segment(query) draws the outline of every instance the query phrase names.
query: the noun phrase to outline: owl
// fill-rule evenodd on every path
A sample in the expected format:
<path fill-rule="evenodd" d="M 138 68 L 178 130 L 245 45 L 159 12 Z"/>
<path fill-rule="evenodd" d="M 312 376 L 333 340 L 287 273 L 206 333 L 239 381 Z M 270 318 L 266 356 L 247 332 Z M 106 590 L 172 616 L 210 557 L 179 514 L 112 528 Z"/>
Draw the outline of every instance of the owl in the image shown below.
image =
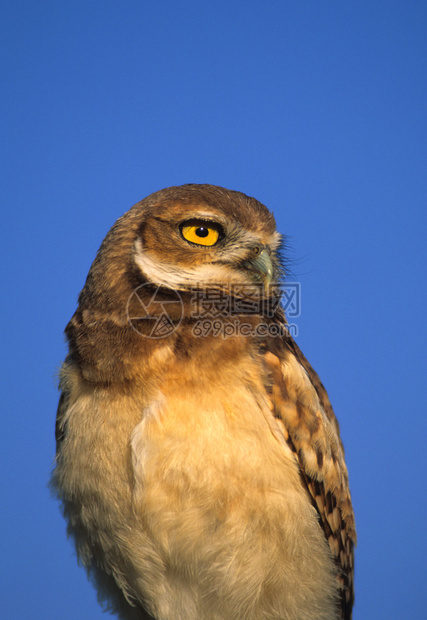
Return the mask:
<path fill-rule="evenodd" d="M 56 422 L 57 453 L 51 483 L 61 503 L 79 559 L 98 588 L 99 600 L 122 619 L 193 620 L 327 620 L 351 617 L 353 602 L 353 552 L 356 536 L 346 468 L 338 424 L 323 384 L 288 332 L 281 296 L 284 267 L 281 238 L 271 212 L 254 198 L 216 186 L 191 184 L 159 190 L 134 206 L 116 222 L 104 240 L 91 267 L 75 313 L 65 329 L 70 350 L 60 372 L 60 399 Z"/>

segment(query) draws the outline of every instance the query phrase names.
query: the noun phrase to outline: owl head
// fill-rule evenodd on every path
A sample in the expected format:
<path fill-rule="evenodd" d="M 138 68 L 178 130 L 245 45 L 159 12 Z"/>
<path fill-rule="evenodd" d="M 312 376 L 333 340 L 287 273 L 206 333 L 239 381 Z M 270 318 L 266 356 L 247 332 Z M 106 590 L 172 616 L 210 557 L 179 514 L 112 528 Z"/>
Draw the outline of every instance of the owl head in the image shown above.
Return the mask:
<path fill-rule="evenodd" d="M 183 291 L 197 287 L 219 287 L 231 283 L 247 284 L 262 283 L 267 285 L 278 280 L 281 272 L 279 253 L 281 241 L 272 213 L 258 201 L 239 192 L 227 190 L 218 186 L 189 184 L 164 189 L 149 196 L 134 206 L 118 220 L 107 235 L 91 268 L 85 288 L 92 294 L 94 286 L 105 291 L 121 282 L 127 281 L 133 286 L 138 282 L 150 282 L 158 286 Z"/>
<path fill-rule="evenodd" d="M 277 231 L 273 214 L 258 201 L 241 193 L 210 185 L 190 184 L 164 189 L 151 195 L 135 205 L 116 222 L 103 241 L 79 298 L 79 306 L 66 331 L 70 343 L 85 338 L 85 354 L 93 353 L 99 340 L 109 338 L 109 350 L 115 347 L 118 330 L 122 342 L 129 326 L 129 316 L 138 312 L 138 304 L 148 307 L 153 316 L 163 310 L 162 301 L 167 300 L 170 321 L 177 320 L 183 306 L 187 310 L 191 305 L 191 295 L 194 291 L 217 290 L 228 295 L 242 295 L 277 296 L 277 285 L 282 271 L 280 257 L 281 237 Z M 141 286 L 145 287 L 139 297 L 133 298 L 131 294 Z M 180 303 L 173 304 L 174 292 L 179 294 Z M 153 288 L 161 293 L 153 300 L 152 292 Z"/>

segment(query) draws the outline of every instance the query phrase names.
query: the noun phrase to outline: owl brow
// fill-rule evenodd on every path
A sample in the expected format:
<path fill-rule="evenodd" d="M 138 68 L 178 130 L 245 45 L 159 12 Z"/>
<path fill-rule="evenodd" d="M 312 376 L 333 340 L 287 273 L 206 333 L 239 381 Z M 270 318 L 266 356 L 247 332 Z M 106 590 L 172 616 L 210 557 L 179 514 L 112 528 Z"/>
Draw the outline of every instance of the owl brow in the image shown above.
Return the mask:
<path fill-rule="evenodd" d="M 189 219 L 193 218 L 218 222 L 224 225 L 225 218 L 221 217 L 219 214 L 215 214 L 210 211 L 189 210 L 188 213 Z"/>
<path fill-rule="evenodd" d="M 202 217 L 204 218 L 196 217 L 187 218 L 180 222 L 179 226 L 188 225 L 197 225 L 201 226 L 204 224 L 214 225 L 214 226 L 224 232 L 224 225 L 217 220 L 210 218 Z"/>

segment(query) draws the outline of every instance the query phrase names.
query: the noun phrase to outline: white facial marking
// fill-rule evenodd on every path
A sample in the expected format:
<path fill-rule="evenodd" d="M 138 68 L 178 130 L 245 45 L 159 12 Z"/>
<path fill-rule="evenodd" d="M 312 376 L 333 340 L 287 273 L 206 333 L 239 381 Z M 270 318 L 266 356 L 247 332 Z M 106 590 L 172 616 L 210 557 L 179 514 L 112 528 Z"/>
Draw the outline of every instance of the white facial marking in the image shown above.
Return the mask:
<path fill-rule="evenodd" d="M 191 267 L 178 267 L 172 263 L 161 261 L 149 256 L 143 249 L 141 240 L 137 239 L 135 246 L 135 261 L 139 268 L 149 281 L 157 285 L 172 289 L 187 289 L 193 287 L 198 289 L 201 285 L 205 287 L 210 284 L 214 285 L 220 282 L 242 282 L 242 275 L 238 273 L 234 273 L 229 267 L 219 264 L 214 265 L 208 264 L 204 264 Z"/>

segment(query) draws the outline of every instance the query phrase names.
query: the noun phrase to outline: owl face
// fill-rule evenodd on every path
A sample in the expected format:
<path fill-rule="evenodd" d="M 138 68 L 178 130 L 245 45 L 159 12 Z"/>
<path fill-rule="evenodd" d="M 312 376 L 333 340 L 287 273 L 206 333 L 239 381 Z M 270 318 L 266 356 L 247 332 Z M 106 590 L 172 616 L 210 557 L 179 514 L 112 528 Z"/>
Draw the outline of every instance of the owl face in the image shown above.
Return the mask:
<path fill-rule="evenodd" d="M 266 207 L 256 200 L 241 193 L 210 185 L 185 185 L 167 188 L 151 195 L 135 205 L 116 222 L 103 241 L 79 298 L 77 317 L 85 315 L 87 321 L 97 321 L 100 316 L 114 317 L 115 323 L 127 325 L 128 301 L 140 285 L 148 283 L 161 288 L 166 294 L 168 289 L 181 293 L 212 289 L 234 296 L 238 287 L 230 288 L 236 285 L 243 287 L 242 295 L 278 297 L 280 288 L 278 284 L 282 271 L 280 257 L 281 236 L 277 233 L 274 217 Z"/>
<path fill-rule="evenodd" d="M 279 277 L 280 267 L 278 255 L 281 239 L 276 231 L 273 217 L 265 207 L 264 219 L 260 220 L 258 210 L 263 206 L 257 203 L 258 209 L 248 209 L 249 199 L 244 209 L 230 201 L 225 205 L 220 201 L 212 204 L 199 200 L 190 203 L 176 199 L 151 208 L 140 226 L 134 248 L 133 259 L 145 279 L 157 285 L 178 290 L 209 287 L 221 288 L 232 283 L 249 285 L 260 284 L 267 286 Z"/>

